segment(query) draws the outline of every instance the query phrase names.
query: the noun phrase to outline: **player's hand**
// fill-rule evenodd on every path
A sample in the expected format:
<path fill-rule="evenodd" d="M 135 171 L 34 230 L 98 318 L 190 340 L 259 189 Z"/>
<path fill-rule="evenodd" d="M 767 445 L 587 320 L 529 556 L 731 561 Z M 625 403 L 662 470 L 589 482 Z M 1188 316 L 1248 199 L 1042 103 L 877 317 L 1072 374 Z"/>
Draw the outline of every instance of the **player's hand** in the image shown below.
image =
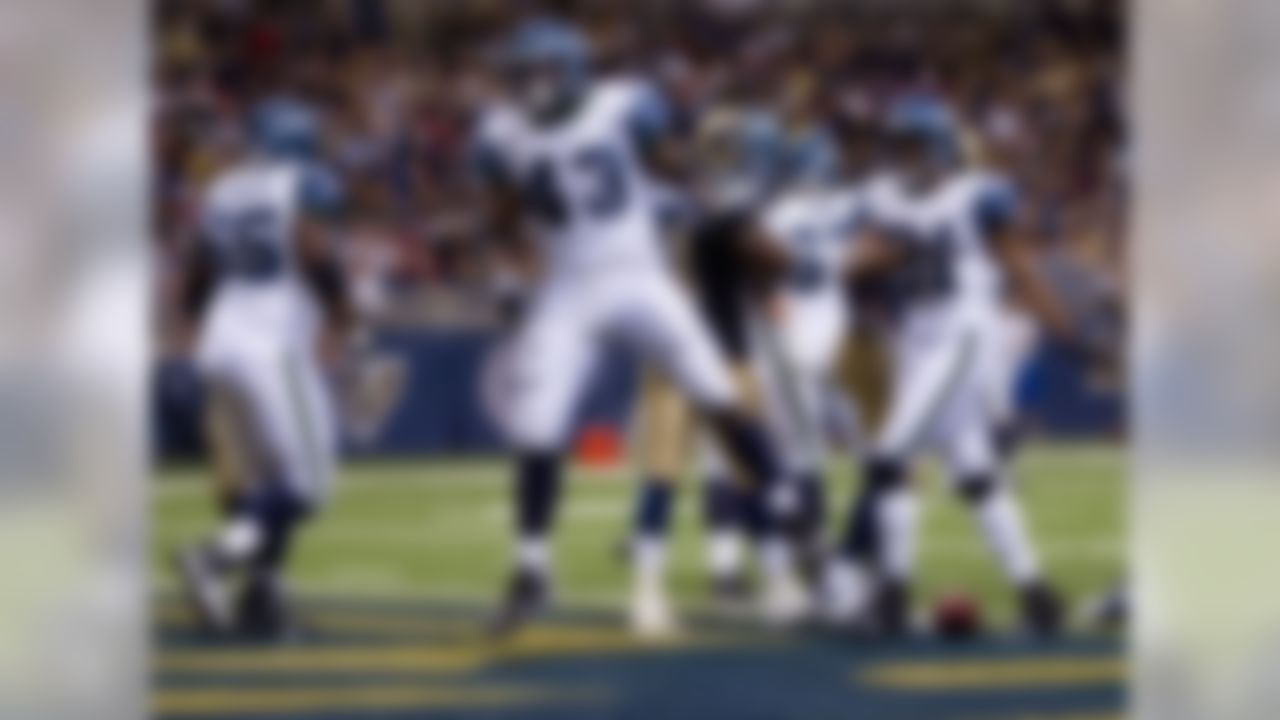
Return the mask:
<path fill-rule="evenodd" d="M 778 294 L 772 294 L 763 301 L 765 314 L 772 323 L 781 324 L 786 320 L 789 308 L 785 298 Z"/>
<path fill-rule="evenodd" d="M 1114 338 L 1105 333 L 1088 330 L 1084 328 L 1075 328 L 1072 332 L 1057 336 L 1050 341 L 1054 347 L 1069 357 L 1076 363 L 1089 370 L 1110 371 L 1115 369 L 1121 362 L 1122 345 Z"/>
<path fill-rule="evenodd" d="M 496 308 L 499 323 L 502 328 L 509 329 L 518 325 L 525 315 L 527 307 L 527 301 L 523 294 L 517 293 L 510 293 L 496 297 Z"/>
<path fill-rule="evenodd" d="M 368 338 L 366 334 L 354 331 L 346 327 L 333 326 L 325 329 L 320 335 L 317 344 L 317 353 L 322 366 L 333 373 L 339 373 L 351 363 L 351 358 L 357 354 L 360 348 L 368 343 Z"/>
<path fill-rule="evenodd" d="M 519 324 L 526 312 L 528 301 L 528 293 L 524 283 L 514 276 L 507 273 L 499 273 L 493 279 L 490 288 L 490 294 L 493 301 L 498 321 L 502 329 L 509 329 Z"/>

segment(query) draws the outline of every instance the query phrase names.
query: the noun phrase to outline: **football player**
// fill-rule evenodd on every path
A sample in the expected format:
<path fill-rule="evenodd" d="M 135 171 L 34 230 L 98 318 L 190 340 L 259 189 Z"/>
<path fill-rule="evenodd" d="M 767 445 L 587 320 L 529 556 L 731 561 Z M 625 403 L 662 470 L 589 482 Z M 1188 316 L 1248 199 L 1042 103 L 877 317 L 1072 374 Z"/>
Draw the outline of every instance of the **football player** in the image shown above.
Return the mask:
<path fill-rule="evenodd" d="M 826 504 L 822 473 L 827 454 L 827 400 L 837 389 L 834 376 L 839 352 L 854 320 L 845 290 L 847 270 L 864 211 L 861 184 L 845 173 L 837 141 L 827 130 L 814 128 L 787 143 L 786 184 L 777 199 L 767 205 L 754 231 L 757 243 L 777 254 L 783 270 L 757 323 L 758 362 L 771 429 L 779 440 L 793 490 L 792 528 L 813 569 L 820 556 Z"/>
<path fill-rule="evenodd" d="M 741 88 L 698 121 L 692 150 L 696 165 L 688 193 L 694 219 L 687 243 L 682 244 L 688 279 L 701 313 L 721 353 L 726 357 L 740 393 L 753 410 L 760 411 L 756 373 L 752 369 L 747 314 L 751 269 L 749 233 L 757 208 L 770 196 L 776 186 L 782 152 L 780 128 L 771 113 L 743 95 Z M 686 402 L 666 379 L 649 375 L 643 388 L 639 426 L 640 458 L 645 474 L 637 500 L 632 545 L 637 563 L 647 564 L 646 558 L 663 553 L 676 478 L 682 474 L 691 451 L 695 452 L 702 478 L 702 507 L 707 539 L 706 554 L 715 599 L 721 607 L 739 610 L 750 601 L 750 588 L 743 567 L 747 518 L 760 512 L 751 493 L 745 492 L 739 472 L 711 438 L 698 438 L 697 424 Z"/>
<path fill-rule="evenodd" d="M 1066 315 L 1036 273 L 1018 225 L 1016 199 L 1009 181 L 991 173 L 962 167 L 957 160 L 955 121 L 945 106 L 925 97 L 907 97 L 890 107 L 886 122 L 894 148 L 893 170 L 867 188 L 867 208 L 876 235 L 868 243 L 867 264 L 888 267 L 896 305 L 891 334 L 893 375 L 890 405 L 864 468 L 863 487 L 850 513 L 839 556 L 828 576 L 828 609 L 836 620 L 851 621 L 869 605 L 880 630 L 892 634 L 906 630 L 915 549 L 917 506 L 907 478 L 910 463 L 924 449 L 939 451 L 958 494 L 971 509 L 1002 569 L 1019 593 L 1026 625 L 1036 633 L 1051 634 L 1058 630 L 1062 612 L 1056 594 L 1045 581 L 1018 502 L 994 446 L 993 417 L 983 370 L 983 355 L 993 351 L 988 330 L 1007 289 L 1054 334 L 1068 340 L 1073 334 Z M 877 587 L 870 593 L 865 570 L 876 570 Z"/>
<path fill-rule="evenodd" d="M 195 359 L 206 394 L 208 411 L 220 415 L 209 423 L 211 449 L 217 458 L 234 457 L 242 477 L 226 498 L 226 521 L 215 534 L 184 549 L 178 557 L 182 578 L 200 616 L 210 629 L 222 633 L 241 630 L 273 636 L 290 630 L 282 578 L 290 544 L 299 526 L 322 506 L 330 493 L 337 457 L 334 413 L 323 377 L 321 357 L 350 333 L 352 318 L 341 273 L 332 254 L 326 224 L 341 195 L 337 180 L 314 158 L 319 144 L 319 119 L 311 108 L 292 99 L 265 101 L 251 112 L 248 124 L 249 152 L 211 180 L 202 200 L 199 241 L 193 255 L 188 299 L 200 319 Z M 238 600 L 232 596 L 231 583 L 238 575 L 245 581 Z"/>
<path fill-rule="evenodd" d="M 505 262 L 530 282 L 528 301 L 514 339 L 507 429 L 517 451 L 516 494 L 518 537 L 514 572 L 494 629 L 502 635 L 518 628 L 548 600 L 551 559 L 548 544 L 560 487 L 562 449 L 572 428 L 573 411 L 603 344 L 609 341 L 636 350 L 669 373 L 689 396 L 727 450 L 749 472 L 757 492 L 765 493 L 783 474 L 763 431 L 742 406 L 729 369 L 667 263 L 652 192 L 655 173 L 679 173 L 679 156 L 669 150 L 666 106 L 651 86 L 628 78 L 593 79 L 585 39 L 570 27 L 549 19 L 530 19 L 516 27 L 502 55 L 510 93 L 483 113 L 476 131 L 476 161 L 485 181 L 495 236 L 505 243 Z M 788 550 L 767 514 L 761 514 L 761 546 L 768 586 L 766 609 L 775 620 L 793 619 L 806 609 L 806 598 L 793 576 Z M 641 629 L 661 634 L 672 627 L 660 584 L 661 557 L 637 563 L 638 593 L 650 598 Z"/>

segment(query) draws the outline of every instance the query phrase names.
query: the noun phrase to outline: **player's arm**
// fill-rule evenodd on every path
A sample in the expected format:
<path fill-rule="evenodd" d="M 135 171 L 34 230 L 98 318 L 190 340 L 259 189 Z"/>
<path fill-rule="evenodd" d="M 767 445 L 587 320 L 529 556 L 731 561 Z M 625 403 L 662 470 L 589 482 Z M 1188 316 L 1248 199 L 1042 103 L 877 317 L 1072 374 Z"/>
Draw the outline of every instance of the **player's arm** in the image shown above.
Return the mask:
<path fill-rule="evenodd" d="M 1001 186 L 987 192 L 979 203 L 978 222 L 987 239 L 991 250 L 1009 283 L 1009 287 L 1015 301 L 1030 312 L 1052 337 L 1068 343 L 1074 343 L 1076 339 L 1074 324 L 1054 293 L 1042 277 L 1028 230 L 1025 215 L 1017 210 L 1011 189 Z"/>
<path fill-rule="evenodd" d="M 846 278 L 853 284 L 863 283 L 880 276 L 894 267 L 902 258 L 901 244 L 893 242 L 888 233 L 870 222 L 859 225 L 851 241 L 853 250 L 849 254 L 844 267 Z"/>
<path fill-rule="evenodd" d="M 749 226 L 741 238 L 743 256 L 749 277 L 761 284 L 771 285 L 785 274 L 792 261 L 784 243 L 779 241 L 767 221 L 756 221 Z"/>
<path fill-rule="evenodd" d="M 534 281 L 540 271 L 540 263 L 533 243 L 526 233 L 524 198 L 516 179 L 496 147 L 482 136 L 473 143 L 470 160 L 487 244 L 486 251 L 490 261 L 490 288 L 499 313 L 508 323 L 520 315 L 526 288 Z"/>
<path fill-rule="evenodd" d="M 642 160 L 649 171 L 671 183 L 682 184 L 688 180 L 691 169 L 690 156 L 684 126 L 662 92 L 657 87 L 645 86 L 638 95 L 628 119 L 631 133 Z"/>
<path fill-rule="evenodd" d="M 217 264 L 210 244 L 199 238 L 187 255 L 180 291 L 180 299 L 184 323 L 195 325 L 203 315 L 211 298 L 217 279 Z"/>
<path fill-rule="evenodd" d="M 324 308 L 331 337 L 339 339 L 349 339 L 356 327 L 356 315 L 349 291 L 345 273 L 333 244 L 330 229 L 337 220 L 341 204 L 341 190 L 335 177 L 317 171 L 306 175 L 301 184 L 300 208 L 295 239 L 295 248 L 304 279 Z"/>

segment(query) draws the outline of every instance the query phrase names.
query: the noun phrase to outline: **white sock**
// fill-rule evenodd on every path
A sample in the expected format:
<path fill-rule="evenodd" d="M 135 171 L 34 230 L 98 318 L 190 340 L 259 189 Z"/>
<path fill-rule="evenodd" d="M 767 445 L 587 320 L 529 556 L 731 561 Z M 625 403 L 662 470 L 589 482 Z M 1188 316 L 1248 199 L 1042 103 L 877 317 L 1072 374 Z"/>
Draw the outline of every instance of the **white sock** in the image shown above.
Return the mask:
<path fill-rule="evenodd" d="M 708 564 L 713 577 L 723 577 L 735 574 L 741 569 L 743 550 L 743 542 L 739 533 L 732 530 L 718 530 L 712 532 L 708 542 Z"/>
<path fill-rule="evenodd" d="M 761 541 L 759 549 L 760 557 L 760 566 L 762 574 L 768 581 L 793 581 L 793 564 L 790 547 L 785 541 L 779 538 L 769 538 Z"/>
<path fill-rule="evenodd" d="M 650 536 L 640 536 L 635 541 L 633 550 L 635 554 L 634 561 L 637 581 L 643 586 L 653 588 L 661 588 L 664 584 L 666 563 L 666 545 L 662 539 Z"/>
<path fill-rule="evenodd" d="M 892 580 L 907 581 L 913 573 L 915 564 L 919 505 L 915 493 L 908 489 L 899 489 L 886 494 L 881 498 L 877 511 L 878 524 L 883 532 L 881 539 L 880 560 L 885 574 Z"/>
<path fill-rule="evenodd" d="M 798 483 L 789 481 L 776 484 L 766 496 L 767 511 L 772 513 L 775 518 L 792 518 L 799 512 L 801 498 Z"/>
<path fill-rule="evenodd" d="M 550 551 L 546 539 L 540 536 L 526 536 L 519 540 L 516 551 L 516 563 L 521 570 L 541 575 L 548 573 L 550 562 Z"/>
<path fill-rule="evenodd" d="M 828 617 L 837 621 L 851 621 L 860 615 L 866 608 L 869 603 L 871 584 L 864 570 L 858 564 L 845 560 L 837 560 L 829 565 L 824 578 L 823 593 Z"/>
<path fill-rule="evenodd" d="M 1039 563 L 1032 545 L 1021 509 L 1016 500 L 1006 488 L 1000 488 L 975 507 L 975 512 L 987 542 L 1009 580 L 1020 587 L 1041 577 Z"/>
<path fill-rule="evenodd" d="M 240 563 L 248 560 L 260 548 L 263 541 L 262 531 L 257 521 L 246 517 L 231 519 L 215 537 L 213 543 L 217 552 L 224 560 L 234 563 Z"/>

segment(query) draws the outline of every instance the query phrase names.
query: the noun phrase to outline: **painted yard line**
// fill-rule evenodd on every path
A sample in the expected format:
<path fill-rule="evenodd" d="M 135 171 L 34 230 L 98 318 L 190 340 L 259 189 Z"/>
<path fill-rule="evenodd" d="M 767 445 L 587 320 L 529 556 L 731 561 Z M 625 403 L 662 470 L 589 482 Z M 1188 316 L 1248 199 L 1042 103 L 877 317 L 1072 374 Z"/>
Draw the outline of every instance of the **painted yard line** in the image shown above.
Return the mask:
<path fill-rule="evenodd" d="M 595 704 L 605 701 L 607 696 L 597 691 L 566 692 L 488 685 L 473 687 L 456 686 L 430 687 L 419 684 L 374 686 L 282 689 L 212 689 L 162 690 L 152 697 L 152 713 L 167 717 L 252 714 L 259 715 L 313 713 L 331 713 L 336 711 L 411 710 L 421 711 L 437 709 L 525 707 L 538 704 Z"/>
<path fill-rule="evenodd" d="M 316 646 L 301 648 L 266 648 L 211 650 L 207 648 L 165 650 L 158 655 L 155 665 L 161 672 L 175 674 L 271 675 L 424 672 L 449 675 L 468 673 L 499 663 L 514 660 L 625 654 L 646 654 L 738 645 L 744 641 L 706 633 L 688 634 L 658 642 L 640 639 L 620 626 L 587 627 L 532 625 L 517 636 L 502 643 L 495 643 L 476 626 L 469 637 L 443 644 L 433 639 L 429 645 Z"/>
<path fill-rule="evenodd" d="M 902 691 L 923 692 L 990 691 L 1002 689 L 1050 686 L 1055 687 L 1122 683 L 1128 666 L 1123 658 L 1108 657 L 1029 659 L 984 661 L 970 660 L 957 661 L 899 662 L 854 671 L 855 682 L 872 687 Z"/>

